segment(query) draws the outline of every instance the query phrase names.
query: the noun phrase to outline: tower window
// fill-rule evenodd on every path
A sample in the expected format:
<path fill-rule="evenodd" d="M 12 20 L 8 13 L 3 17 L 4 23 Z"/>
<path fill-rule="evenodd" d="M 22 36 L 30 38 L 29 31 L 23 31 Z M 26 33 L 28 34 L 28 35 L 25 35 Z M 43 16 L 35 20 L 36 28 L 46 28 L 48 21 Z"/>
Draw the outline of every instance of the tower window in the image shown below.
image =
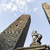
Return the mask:
<path fill-rule="evenodd" d="M 17 24 L 16 27 L 18 26 Z"/>

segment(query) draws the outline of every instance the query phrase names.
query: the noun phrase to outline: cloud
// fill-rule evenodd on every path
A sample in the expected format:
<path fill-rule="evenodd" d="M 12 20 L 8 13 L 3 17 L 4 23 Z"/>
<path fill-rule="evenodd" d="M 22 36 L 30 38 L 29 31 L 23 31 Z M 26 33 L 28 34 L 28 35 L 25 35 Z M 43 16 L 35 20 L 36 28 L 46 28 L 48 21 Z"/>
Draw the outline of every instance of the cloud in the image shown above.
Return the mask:
<path fill-rule="evenodd" d="M 7 4 L 6 7 L 7 9 L 11 9 L 12 8 L 10 4 Z"/>
<path fill-rule="evenodd" d="M 15 0 L 15 2 L 19 9 L 23 9 L 26 5 L 26 1 L 24 0 Z"/>
<path fill-rule="evenodd" d="M 16 4 L 14 4 L 11 10 L 12 11 L 17 11 L 17 7 Z"/>
<path fill-rule="evenodd" d="M 0 10 L 3 10 L 1 11 L 6 10 L 7 10 L 6 5 L 5 3 L 1 4 L 0 7 L 1 9 Z"/>
<path fill-rule="evenodd" d="M 5 1 L 7 1 L 7 0 L 3 0 Z M 2 0 L 0 0 L 2 1 L 4 1 Z"/>
<path fill-rule="evenodd" d="M 27 2 L 31 2 L 36 0 L 27 0 Z"/>
<path fill-rule="evenodd" d="M 34 8 L 33 10 L 34 12 L 38 10 L 38 8 Z"/>
<path fill-rule="evenodd" d="M 4 11 L 6 10 L 10 10 L 11 12 L 16 11 L 22 12 L 26 12 L 26 14 L 29 10 L 28 9 L 28 5 L 26 4 L 35 0 L 10 0 L 7 4 L 6 1 L 8 0 L 0 0 L 3 1 L 0 5 L 1 9 L 2 7 Z M 24 10 L 25 11 L 23 11 L 23 10 Z"/>
<path fill-rule="evenodd" d="M 4 3 L 0 5 L 2 6 L 0 7 L 5 7 L 7 5 Z"/>
<path fill-rule="evenodd" d="M 13 3 L 11 2 L 8 3 L 11 5 L 13 5 Z"/>
<path fill-rule="evenodd" d="M 10 0 L 13 2 L 15 0 Z"/>
<path fill-rule="evenodd" d="M 6 2 L 8 0 L 3 0 L 5 1 L 1 0 L 2 2 Z"/>

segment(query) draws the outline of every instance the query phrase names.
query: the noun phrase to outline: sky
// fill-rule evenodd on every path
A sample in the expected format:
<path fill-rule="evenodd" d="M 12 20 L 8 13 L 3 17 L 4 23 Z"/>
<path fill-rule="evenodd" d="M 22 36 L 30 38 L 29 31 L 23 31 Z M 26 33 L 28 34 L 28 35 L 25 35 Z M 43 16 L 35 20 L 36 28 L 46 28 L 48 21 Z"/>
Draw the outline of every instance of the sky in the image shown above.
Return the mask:
<path fill-rule="evenodd" d="M 31 15 L 31 22 L 28 32 L 25 42 L 24 47 L 29 47 L 32 41 L 32 35 L 31 34 L 34 29 L 34 31 L 37 30 L 37 32 L 41 34 L 43 37 L 41 41 L 42 42 L 42 46 L 43 44 L 50 45 L 50 38 L 49 40 L 50 36 L 50 25 L 47 19 L 43 9 L 42 6 L 42 4 L 46 2 L 50 5 L 50 0 L 0 0 L 0 33 L 12 23 L 23 14 L 27 14 Z"/>

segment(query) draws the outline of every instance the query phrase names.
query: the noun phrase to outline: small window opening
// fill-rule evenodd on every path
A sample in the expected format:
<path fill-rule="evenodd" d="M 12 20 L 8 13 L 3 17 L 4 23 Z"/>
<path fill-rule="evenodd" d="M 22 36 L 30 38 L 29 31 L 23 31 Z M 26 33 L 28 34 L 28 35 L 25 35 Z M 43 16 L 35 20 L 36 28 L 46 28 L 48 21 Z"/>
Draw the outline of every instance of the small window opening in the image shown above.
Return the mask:
<path fill-rule="evenodd" d="M 17 24 L 16 27 L 18 26 Z"/>

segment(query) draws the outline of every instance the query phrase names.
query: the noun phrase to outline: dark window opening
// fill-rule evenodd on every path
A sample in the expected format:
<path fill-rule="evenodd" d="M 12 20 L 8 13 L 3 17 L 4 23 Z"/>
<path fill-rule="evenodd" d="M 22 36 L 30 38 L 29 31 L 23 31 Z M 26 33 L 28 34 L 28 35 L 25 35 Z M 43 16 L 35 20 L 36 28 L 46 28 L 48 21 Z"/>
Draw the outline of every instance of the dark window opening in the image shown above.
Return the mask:
<path fill-rule="evenodd" d="M 16 27 L 18 26 L 17 24 Z"/>

